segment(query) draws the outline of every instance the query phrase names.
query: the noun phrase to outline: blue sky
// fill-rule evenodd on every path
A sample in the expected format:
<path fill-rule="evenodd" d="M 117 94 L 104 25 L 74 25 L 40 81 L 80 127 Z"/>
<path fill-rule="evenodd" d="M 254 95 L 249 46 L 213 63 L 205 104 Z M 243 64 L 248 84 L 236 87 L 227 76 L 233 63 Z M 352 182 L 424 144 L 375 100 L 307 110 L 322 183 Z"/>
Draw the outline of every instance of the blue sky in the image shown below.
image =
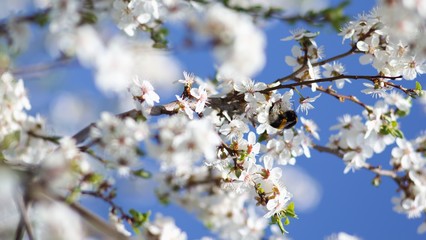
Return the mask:
<path fill-rule="evenodd" d="M 384 178 L 380 187 L 373 187 L 370 183 L 374 176 L 371 172 L 361 170 L 354 173 L 343 174 L 344 165 L 341 160 L 331 155 L 313 151 L 310 159 L 298 158 L 296 163 L 320 185 L 322 198 L 316 208 L 303 212 L 298 212 L 299 219 L 293 221 L 287 229 L 293 239 L 322 239 L 332 233 L 343 231 L 367 239 L 386 239 L 390 240 L 409 239 L 424 239 L 425 235 L 418 235 L 416 231 L 421 219 L 408 220 L 405 215 L 398 214 L 392 210 L 391 197 L 397 196 L 395 184 L 389 179 Z M 91 72 L 81 67 L 74 61 L 50 73 L 39 76 L 31 76 L 25 83 L 29 91 L 34 113 L 39 112 L 48 117 L 50 110 L 59 96 L 65 93 L 83 98 L 87 104 L 92 106 L 93 112 L 83 113 L 75 124 L 66 130 L 72 133 L 97 118 L 99 112 L 106 110 L 117 111 L 117 98 L 100 95 L 95 89 Z M 189 239 L 194 239 L 207 235 L 207 230 L 194 217 L 176 206 L 157 206 L 154 198 L 149 196 L 137 197 L 133 193 L 138 191 L 143 192 L 152 189 L 151 182 L 132 182 L 131 187 L 123 189 L 118 201 L 127 207 L 139 208 L 143 211 L 150 208 L 175 217 L 178 226 L 188 233 Z M 289 26 L 278 23 L 274 23 L 266 28 L 268 41 L 267 50 L 267 63 L 265 69 L 253 79 L 268 83 L 278 78 L 289 74 L 291 69 L 284 63 L 284 57 L 289 54 L 293 42 L 283 42 L 278 39 L 289 35 L 289 30 L 301 25 Z M 315 107 L 305 118 L 314 119 L 320 127 L 321 140 L 319 144 L 325 145 L 330 134 L 329 127 L 337 122 L 337 117 L 346 113 L 361 114 L 361 108 L 349 102 L 341 103 L 328 96 L 321 96 L 316 102 Z M 183 69 L 203 77 L 211 76 L 214 72 L 212 56 L 206 51 L 197 50 L 192 52 L 181 52 L 176 55 L 182 63 Z M 415 102 L 410 116 L 401 121 L 402 130 L 409 139 L 416 137 L 420 130 L 424 130 L 425 113 L 420 105 Z M 326 56 L 332 56 L 347 50 L 350 46 L 341 44 L 341 38 L 331 28 L 319 29 L 321 34 L 317 39 L 318 45 L 324 45 Z M 369 66 L 361 66 L 358 62 L 358 56 L 352 56 L 343 61 L 349 74 L 374 74 L 374 70 Z M 47 60 L 45 53 L 37 48 L 33 48 L 26 54 L 19 58 L 18 65 L 28 65 L 41 58 Z M 347 10 L 348 15 L 354 15 L 368 10 L 373 6 L 374 1 L 354 1 Z M 390 150 L 371 158 L 371 163 L 389 167 Z M 85 201 L 100 214 L 106 216 L 107 205 L 89 199 Z M 345 91 L 358 93 L 362 86 L 361 82 L 354 81 Z M 32 41 L 41 46 L 44 40 L 41 34 L 33 37 Z M 180 27 L 172 27 L 172 38 L 179 35 Z M 362 96 L 361 100 L 372 101 L 369 96 Z M 305 25 L 308 30 L 317 31 L 319 30 Z M 52 125 L 52 133 L 58 132 Z M 421 76 L 418 81 L 424 82 Z M 69 114 L 66 109 L 63 114 Z M 163 101 L 168 101 L 164 96 Z"/>

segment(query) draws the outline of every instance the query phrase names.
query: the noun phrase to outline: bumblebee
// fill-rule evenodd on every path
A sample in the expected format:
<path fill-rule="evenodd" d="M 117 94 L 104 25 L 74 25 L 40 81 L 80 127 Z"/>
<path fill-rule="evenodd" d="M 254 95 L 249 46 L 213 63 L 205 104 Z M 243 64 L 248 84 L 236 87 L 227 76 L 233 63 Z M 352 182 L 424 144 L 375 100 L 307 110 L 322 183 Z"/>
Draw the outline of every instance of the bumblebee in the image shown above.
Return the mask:
<path fill-rule="evenodd" d="M 285 110 L 280 109 L 279 104 L 273 104 L 269 110 L 269 116 L 268 121 L 269 119 L 269 124 L 273 127 L 279 129 L 279 130 L 292 128 L 297 122 L 298 120 L 297 114 L 293 110 L 289 110 L 283 111 Z"/>

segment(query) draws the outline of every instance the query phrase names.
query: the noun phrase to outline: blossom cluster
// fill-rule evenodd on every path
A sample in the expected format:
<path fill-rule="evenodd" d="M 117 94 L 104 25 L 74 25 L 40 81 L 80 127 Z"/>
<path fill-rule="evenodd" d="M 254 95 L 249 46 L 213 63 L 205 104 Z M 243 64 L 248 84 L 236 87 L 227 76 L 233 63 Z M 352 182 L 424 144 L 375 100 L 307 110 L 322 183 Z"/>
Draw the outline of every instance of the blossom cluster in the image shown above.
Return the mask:
<path fill-rule="evenodd" d="M 393 39 L 391 34 L 395 32 L 394 28 L 388 23 L 386 18 L 395 15 L 390 13 L 385 9 L 380 8 L 375 10 L 368 14 L 359 15 L 358 19 L 354 21 L 350 21 L 342 30 L 343 40 L 348 39 L 352 41 L 352 44 L 356 45 L 357 50 L 364 53 L 359 59 L 361 64 L 371 64 L 378 71 L 379 75 L 395 77 L 401 77 L 407 80 L 412 80 L 416 78 L 417 74 L 421 74 L 425 72 L 426 68 L 424 64 L 425 60 L 424 56 L 417 54 L 414 50 L 409 41 L 401 38 Z M 398 12 L 397 16 L 403 16 L 400 12 L 400 8 L 395 8 Z M 418 28 L 409 28 L 414 30 Z M 400 36 L 406 36 L 404 33 Z"/>
<path fill-rule="evenodd" d="M 94 142 L 103 149 L 108 156 L 112 166 L 118 168 L 120 174 L 124 175 L 128 175 L 131 167 L 139 166 L 138 156 L 139 152 L 138 147 L 139 142 L 145 139 L 148 135 L 148 127 L 142 122 L 138 122 L 131 118 L 126 118 L 122 120 L 109 113 L 103 112 L 100 119 L 91 130 L 90 135 Z"/>
<path fill-rule="evenodd" d="M 396 142 L 397 146 L 392 149 L 392 157 L 390 163 L 397 170 L 405 173 L 409 180 L 404 191 L 399 196 L 392 199 L 394 206 L 394 210 L 397 212 L 406 214 L 408 218 L 419 218 L 426 208 L 426 181 L 424 174 L 426 171 L 426 155 L 424 149 L 426 142 L 426 137 L 423 135 L 411 141 L 404 139 L 397 139 Z M 426 232 L 426 223 L 422 223 L 418 228 L 418 232 L 422 233 Z"/>
<path fill-rule="evenodd" d="M 409 111 L 411 107 L 410 101 L 397 92 L 392 92 L 388 94 L 384 94 L 384 98 L 376 102 L 373 109 L 365 110 L 363 114 L 365 121 L 358 115 L 353 116 L 345 115 L 339 119 L 339 123 L 331 127 L 332 130 L 340 130 L 337 134 L 330 136 L 329 142 L 329 146 L 333 149 L 339 150 L 344 152 L 343 159 L 346 163 L 345 173 L 351 170 L 353 171 L 367 166 L 365 161 L 372 157 L 374 153 L 377 154 L 383 152 L 387 145 L 394 143 L 397 137 L 402 138 L 402 134 L 399 129 L 398 123 L 398 119 Z"/>
<path fill-rule="evenodd" d="M 426 138 L 424 134 L 413 140 L 405 139 L 399 124 L 400 118 L 409 114 L 413 98 L 423 94 L 420 84 L 413 90 L 394 84 L 394 80 L 411 80 L 426 72 L 423 37 L 426 4 L 421 1 L 382 1 L 382 7 L 349 22 L 342 29 L 343 42 L 349 39 L 351 48 L 347 52 L 325 60 L 324 48 L 315 41 L 319 33 L 298 29 L 282 41 L 296 41 L 285 61 L 292 69 L 293 73 L 272 83 L 256 82 L 252 77 L 263 69 L 266 61 L 266 35 L 261 29 L 260 15 L 277 17 L 275 8 L 286 4 L 295 6 L 297 1 L 260 1 L 110 0 L 81 2 L 76 0 L 38 0 L 33 4 L 44 12 L 12 21 L 4 29 L 0 22 L 0 36 L 5 35 L 13 53 L 25 50 L 29 29 L 25 21 L 33 21 L 42 26 L 48 21 L 48 50 L 61 61 L 76 57 L 81 65 L 94 69 L 96 87 L 106 94 L 112 93 L 135 102 L 135 109 L 119 115 L 103 112 L 100 119 L 72 137 L 54 137 L 46 129 L 46 122 L 40 117 L 27 115 L 30 105 L 22 80 L 16 81 L 10 72 L 2 72 L 0 78 L 0 177 L 4 186 L 0 190 L 0 204 L 15 197 L 12 189 L 17 188 L 17 200 L 3 204 L 0 211 L 9 211 L 11 222 L 17 224 L 20 211 L 25 210 L 20 201 L 31 199 L 28 211 L 37 238 L 83 239 L 85 234 L 80 215 L 75 213 L 77 201 L 85 195 L 99 198 L 110 206 L 109 217 L 120 237 L 129 237 L 132 233 L 126 229 L 130 225 L 147 239 L 187 239 L 187 235 L 176 226 L 173 219 L 157 214 L 154 220 L 134 210 L 127 212 L 114 203 L 117 193 L 113 181 L 116 171 L 119 176 L 150 177 L 150 173 L 141 168 L 140 158 L 157 160 L 159 168 L 154 177 L 158 182 L 156 193 L 160 201 L 176 203 L 193 213 L 210 229 L 223 239 L 263 239 L 269 222 L 276 224 L 271 239 L 279 239 L 275 232 L 285 233 L 284 225 L 297 216 L 294 211 L 293 195 L 287 188 L 282 169 L 287 165 L 295 165 L 299 157 L 311 157 L 311 149 L 324 149 L 342 158 L 346 165 L 345 173 L 363 168 L 375 171 L 380 177 L 380 167 L 376 168 L 367 162 L 376 154 L 383 153 L 387 146 L 396 143 L 391 152 L 390 169 L 385 175 L 392 177 L 401 189 L 400 197 L 394 198 L 395 210 L 411 218 L 418 217 L 426 211 Z M 214 79 L 202 79 L 188 72 L 183 72 L 183 79 L 176 80 L 179 67 L 169 52 L 153 48 L 179 49 L 179 45 L 169 45 L 165 36 L 168 24 L 176 20 L 185 25 L 193 37 L 184 40 L 183 47 L 205 44 L 211 48 L 217 65 Z M 347 99 L 363 107 L 362 115 L 345 115 L 330 129 L 339 131 L 330 137 L 327 148 L 315 144 L 320 138 L 316 122 L 296 114 L 308 114 L 321 94 L 327 94 L 343 101 Z M 362 76 L 346 75 L 346 69 L 339 59 L 354 53 L 361 54 L 360 63 L 372 65 L 377 71 L 377 76 Z M 366 79 L 364 93 L 379 99 L 370 107 L 354 96 L 339 95 L 342 90 L 351 79 Z M 183 91 L 167 104 L 161 104 L 157 88 L 162 85 L 169 87 L 173 81 Z M 98 29 L 108 22 L 115 24 L 117 35 Z M 343 232 L 329 239 L 358 239 Z M 306 86 L 318 94 L 312 97 L 304 96 Z M 336 91 L 331 84 L 325 89 L 323 83 L 335 81 Z M 426 232 L 425 222 L 419 228 L 419 232 Z M 403 37 L 394 33 L 401 29 Z M 394 14 L 400 7 L 403 13 Z M 390 89 L 402 91 L 406 96 Z M 30 179 L 22 185 L 18 182 Z"/>
<path fill-rule="evenodd" d="M 46 130 L 44 121 L 39 117 L 28 116 L 25 110 L 31 108 L 21 79 L 17 81 L 9 72 L 1 74 L 0 81 L 1 88 L 0 101 L 0 108 L 2 112 L 0 119 L 0 124 L 2 128 L 0 136 L 2 163 L 0 167 L 4 178 L 2 182 L 1 195 L 9 202 L 0 208 L 1 213 L 7 211 L 11 220 L 20 215 L 18 207 L 19 199 L 23 198 L 22 193 L 31 190 L 32 194 L 64 194 L 77 185 L 81 175 L 88 172 L 90 168 L 86 160 L 77 147 L 75 140 L 68 137 L 57 139 L 49 136 Z M 83 232 L 80 217 L 65 204 L 55 201 L 41 199 L 34 204 L 29 213 L 28 218 L 32 221 L 38 221 L 34 228 L 37 238 L 57 237 L 55 229 L 65 228 L 67 239 L 82 238 Z M 20 184 L 20 177 L 31 178 L 32 180 L 24 185 Z M 64 215 L 67 216 L 67 223 L 72 223 L 73 227 L 65 227 Z M 6 238 L 10 238 L 14 233 L 5 232 L 1 235 Z M 18 199 L 16 202 L 10 199 Z M 13 193 L 9 191 L 13 189 Z"/>
<path fill-rule="evenodd" d="M 302 118 L 302 128 L 284 129 L 271 125 L 275 115 L 292 110 L 292 90 L 280 95 L 276 90 L 272 93 L 261 93 L 267 88 L 266 84 L 256 83 L 251 79 L 238 75 L 219 75 L 220 90 L 225 96 L 239 94 L 241 101 L 229 104 L 228 112 L 219 112 L 218 102 L 225 100 L 211 97 L 199 108 L 200 100 L 194 92 L 199 92 L 205 83 L 198 81 L 199 87 L 194 87 L 196 77 L 184 72 L 185 79 L 178 81 L 184 84 L 184 91 L 181 97 L 177 97 L 176 109 L 179 113 L 170 117 L 160 119 L 156 128 L 158 132 L 149 147 L 151 156 L 159 160 L 165 174 L 160 178 L 162 183 L 157 192 L 161 199 L 177 202 L 190 211 L 194 211 L 203 221 L 222 237 L 229 239 L 239 239 L 248 237 L 249 232 L 254 240 L 261 237 L 266 226 L 265 219 L 285 215 L 292 196 L 282 179 L 282 170 L 277 165 L 295 164 L 296 158 L 302 155 L 310 157 L 312 142 L 310 135 L 319 140 L 316 124 L 311 120 Z M 261 216 L 253 206 L 254 203 L 264 206 L 265 211 Z M 212 206 L 220 205 L 222 210 L 211 211 Z M 266 139 L 264 144 L 260 143 L 259 138 L 263 135 Z M 194 111 L 198 113 L 200 119 L 195 119 L 193 115 Z M 210 192 L 206 197 L 205 192 Z M 185 119 L 193 119 L 189 122 Z M 255 198 L 256 202 L 251 201 Z"/>

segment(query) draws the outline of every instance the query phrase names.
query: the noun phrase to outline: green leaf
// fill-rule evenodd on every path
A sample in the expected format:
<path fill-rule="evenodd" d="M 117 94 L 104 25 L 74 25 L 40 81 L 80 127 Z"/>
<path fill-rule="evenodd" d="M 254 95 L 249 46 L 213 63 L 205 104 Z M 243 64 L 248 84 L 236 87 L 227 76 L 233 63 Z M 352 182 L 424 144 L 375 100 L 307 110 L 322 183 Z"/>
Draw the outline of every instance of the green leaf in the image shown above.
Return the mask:
<path fill-rule="evenodd" d="M 152 177 L 152 173 L 149 172 L 143 169 L 138 169 L 140 170 L 136 170 L 132 172 L 133 175 L 137 177 L 143 178 L 144 179 L 148 179 Z"/>
<path fill-rule="evenodd" d="M 87 174 L 84 178 L 85 181 L 93 184 L 97 184 L 101 182 L 103 179 L 103 175 L 96 173 L 91 173 Z"/>
<path fill-rule="evenodd" d="M 164 205 L 168 205 L 170 204 L 170 200 L 168 194 L 162 194 L 158 192 L 156 192 L 157 199 L 158 199 L 160 203 Z"/>
<path fill-rule="evenodd" d="M 42 14 L 37 14 L 34 19 L 34 22 L 38 24 L 38 25 L 42 27 L 48 24 L 46 23 L 49 23 L 49 14 L 47 13 L 40 13 Z"/>
<path fill-rule="evenodd" d="M 259 141 L 259 143 L 264 141 L 268 139 L 269 135 L 265 132 L 267 131 L 263 132 L 264 133 L 260 134 L 257 140 L 258 143 Z"/>
<path fill-rule="evenodd" d="M 133 227 L 132 225 L 132 228 L 136 235 L 137 233 L 137 235 L 140 234 L 140 231 L 138 227 Z"/>
<path fill-rule="evenodd" d="M 416 80 L 415 89 L 418 91 L 422 91 L 422 87 L 420 83 L 417 81 Z"/>
<path fill-rule="evenodd" d="M 81 23 L 86 24 L 95 24 L 97 21 L 98 20 L 96 15 L 92 12 L 90 12 L 86 11 L 88 12 L 83 12 L 81 15 Z"/>
<path fill-rule="evenodd" d="M 409 112 L 407 111 L 402 111 L 399 109 L 397 109 L 396 113 L 399 117 L 403 117 L 408 115 Z"/>
<path fill-rule="evenodd" d="M 398 138 L 404 138 L 404 136 L 402 132 L 403 131 L 401 131 L 398 129 L 391 129 L 389 130 L 391 135 Z"/>
<path fill-rule="evenodd" d="M 383 135 L 388 135 L 390 132 L 389 128 L 385 125 L 382 125 L 380 129 L 379 133 Z"/>
<path fill-rule="evenodd" d="M 20 137 L 20 132 L 18 131 L 16 131 L 4 136 L 3 140 L 0 144 L 0 151 L 3 150 L 8 149 L 11 145 L 12 143 L 17 142 L 19 141 Z"/>
<path fill-rule="evenodd" d="M 238 179 L 241 175 L 242 171 L 242 170 L 238 168 L 236 169 L 235 170 L 235 174 Z"/>
<path fill-rule="evenodd" d="M 129 212 L 133 219 L 132 219 L 133 221 L 132 226 L 137 228 L 141 226 L 148 221 L 151 214 L 151 211 L 145 212 L 147 213 L 142 213 L 134 209 L 130 209 Z"/>
<path fill-rule="evenodd" d="M 285 215 L 288 217 L 297 218 L 297 214 L 295 212 L 295 207 L 294 202 L 290 202 L 285 211 Z"/>
<path fill-rule="evenodd" d="M 66 202 L 68 203 L 72 203 L 76 201 L 80 196 L 81 189 L 78 187 L 75 188 L 71 190 L 73 191 L 66 197 Z"/>
<path fill-rule="evenodd" d="M 381 183 L 381 179 L 380 175 L 376 176 L 372 181 L 372 185 L 376 187 L 379 187 Z"/>
<path fill-rule="evenodd" d="M 285 229 L 280 217 L 276 214 L 271 218 L 271 220 L 273 224 L 277 224 L 282 234 L 287 233 L 288 233 Z"/>
<path fill-rule="evenodd" d="M 290 223 L 290 221 L 288 217 L 286 219 L 285 217 L 284 225 L 289 225 Z"/>

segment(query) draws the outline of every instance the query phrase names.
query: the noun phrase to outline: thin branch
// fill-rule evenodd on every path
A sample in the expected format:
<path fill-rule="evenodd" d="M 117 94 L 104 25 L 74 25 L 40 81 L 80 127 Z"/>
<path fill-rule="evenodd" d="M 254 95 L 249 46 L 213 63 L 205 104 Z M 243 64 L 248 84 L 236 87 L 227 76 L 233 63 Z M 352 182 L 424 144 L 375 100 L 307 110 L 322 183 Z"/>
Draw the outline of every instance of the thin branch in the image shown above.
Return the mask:
<path fill-rule="evenodd" d="M 340 102 L 344 102 L 346 100 L 353 102 L 367 110 L 367 111 L 372 112 L 372 108 L 366 104 L 362 102 L 355 96 L 351 95 L 347 96 L 348 95 L 342 95 L 337 93 L 333 90 L 329 88 L 326 89 L 320 86 L 316 88 L 316 90 L 324 93 L 334 97 L 340 101 Z"/>
<path fill-rule="evenodd" d="M 398 85 L 391 82 L 384 82 L 385 87 L 386 86 L 389 86 L 400 90 L 406 94 L 410 96 L 414 95 L 418 95 L 417 94 L 413 89 L 408 89 L 402 86 L 403 85 Z"/>
<path fill-rule="evenodd" d="M 43 197 L 48 200 L 53 201 L 59 201 L 64 203 L 71 207 L 74 210 L 89 223 L 100 233 L 109 238 L 120 240 L 130 239 L 125 236 L 118 231 L 111 225 L 107 223 L 103 220 L 79 204 L 74 202 L 72 203 L 67 202 L 65 198 L 61 196 L 56 196 L 45 191 L 38 193 Z"/>
<path fill-rule="evenodd" d="M 52 70 L 50 69 L 61 67 L 71 62 L 72 58 L 64 56 L 52 62 L 48 62 L 40 63 L 23 67 L 22 67 L 12 70 L 12 74 L 15 75 L 19 76 L 28 75 L 33 75 L 42 72 Z"/>
<path fill-rule="evenodd" d="M 316 66 L 322 65 L 329 62 L 337 60 L 350 55 L 356 52 L 356 47 L 352 47 L 351 49 L 346 52 L 324 60 L 319 62 L 313 63 L 312 64 L 313 67 Z M 305 64 L 298 69 L 292 73 L 284 77 L 278 79 L 274 81 L 274 83 L 279 82 L 283 82 L 294 78 L 300 73 L 307 69 L 307 65 Z"/>
<path fill-rule="evenodd" d="M 393 80 L 403 77 L 401 76 L 394 76 L 366 75 L 338 75 L 340 76 L 335 76 L 331 77 L 312 80 L 299 82 L 288 84 L 280 85 L 268 88 L 260 92 L 265 93 L 274 90 L 278 89 L 289 88 L 293 88 L 297 86 L 309 85 L 313 83 L 330 82 L 341 79 L 364 79 L 372 81 L 382 78 L 383 79 L 389 79 Z M 397 86 L 391 83 L 389 86 L 394 86 L 404 91 L 401 87 L 402 86 Z"/>
<path fill-rule="evenodd" d="M 109 197 L 105 196 L 99 192 L 95 191 L 88 191 L 84 190 L 80 192 L 80 193 L 84 195 L 87 195 L 101 199 L 110 205 L 110 207 L 114 209 L 119 211 L 121 215 L 121 217 L 126 219 L 127 220 L 131 220 L 133 219 L 132 216 L 128 215 L 124 210 L 112 201 Z"/>
<path fill-rule="evenodd" d="M 313 145 L 313 148 L 320 152 L 324 152 L 329 153 L 336 156 L 340 158 L 343 158 L 344 154 L 337 149 L 334 149 L 327 147 L 319 145 Z"/>
<path fill-rule="evenodd" d="M 76 141 L 76 145 L 77 144 L 84 142 L 88 137 L 90 133 L 91 128 L 95 126 L 95 123 L 92 123 L 87 126 L 74 135 L 73 135 L 72 139 L 73 137 Z M 140 112 L 134 109 L 115 115 L 119 118 L 123 119 L 127 117 L 131 117 L 136 118 L 140 113 Z"/>
<path fill-rule="evenodd" d="M 381 169 L 381 167 L 375 167 L 371 165 L 366 163 L 363 168 L 372 172 L 378 175 L 382 176 L 386 176 L 391 178 L 398 182 L 397 179 L 400 177 L 394 171 L 390 170 Z M 324 152 L 329 153 L 336 156 L 341 159 L 343 158 L 344 154 L 340 151 L 338 149 L 334 149 L 327 147 L 319 145 L 313 145 L 313 148 L 320 152 Z"/>
<path fill-rule="evenodd" d="M 237 104 L 244 99 L 244 94 L 240 94 L 238 95 L 233 95 L 226 98 L 220 98 L 218 97 L 209 99 L 207 104 L 212 107 L 219 107 L 223 110 L 227 110 L 232 111 L 237 110 L 241 111 L 241 104 Z M 145 112 L 151 116 L 172 115 L 178 113 L 179 108 L 178 101 L 174 101 L 167 104 L 154 106 L 149 109 Z M 82 129 L 71 138 L 75 138 L 77 145 L 83 142 L 89 137 L 91 128 L 96 126 L 96 123 L 92 123 Z M 128 117 L 135 119 L 140 116 L 142 116 L 141 112 L 135 109 L 134 109 L 118 114 L 115 116 L 121 119 Z M 89 146 L 83 146 L 86 148 L 96 143 L 91 142 L 93 143 L 89 143 Z"/>
<path fill-rule="evenodd" d="M 50 11 L 50 8 L 49 8 L 28 15 L 24 15 L 10 18 L 8 19 L 4 19 L 1 21 L 0 22 L 0 34 L 7 33 L 7 26 L 9 22 L 21 23 L 24 22 L 36 22 L 46 18 Z"/>
<path fill-rule="evenodd" d="M 23 238 L 23 234 L 22 227 L 25 228 L 29 240 L 31 240 L 35 239 L 34 236 L 32 228 L 27 213 L 27 204 L 24 203 L 24 200 L 22 195 L 18 195 L 20 196 L 16 196 L 15 201 L 19 210 L 21 216 L 17 231 L 15 238 L 16 240 L 20 239 L 19 240 Z"/>
<path fill-rule="evenodd" d="M 354 53 L 362 53 L 357 50 L 357 48 L 356 43 L 352 43 L 352 47 L 347 51 L 343 53 L 327 59 L 318 62 L 312 63 L 312 66 L 319 66 L 345 57 L 350 55 Z M 292 79 L 300 73 L 306 70 L 307 66 L 308 65 L 304 64 L 298 69 L 292 73 L 287 76 L 280 78 L 274 81 L 274 83 L 279 82 L 283 82 Z M 372 34 L 376 30 L 373 26 L 370 30 L 359 38 L 358 41 L 362 41 L 364 40 Z"/>

